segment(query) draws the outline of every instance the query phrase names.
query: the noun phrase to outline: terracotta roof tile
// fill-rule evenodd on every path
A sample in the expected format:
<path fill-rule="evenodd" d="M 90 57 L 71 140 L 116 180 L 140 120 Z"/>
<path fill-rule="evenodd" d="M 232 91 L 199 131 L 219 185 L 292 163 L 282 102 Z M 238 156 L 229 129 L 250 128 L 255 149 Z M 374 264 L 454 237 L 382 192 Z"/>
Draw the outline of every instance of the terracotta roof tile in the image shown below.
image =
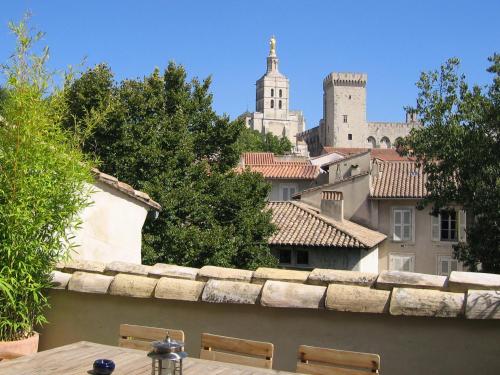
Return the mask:
<path fill-rule="evenodd" d="M 415 163 L 407 161 L 403 162 L 379 162 L 379 175 L 373 177 L 370 195 L 373 198 L 424 198 L 427 194 L 427 190 L 425 186 L 427 179 L 422 167 L 417 167 Z"/>
<path fill-rule="evenodd" d="M 300 179 L 311 180 L 316 179 L 320 172 L 320 168 L 318 166 L 299 164 L 277 164 L 275 165 L 253 165 L 249 167 L 252 172 L 257 172 L 262 174 L 264 178 L 277 179 Z"/>
<path fill-rule="evenodd" d="M 272 153 L 262 153 L 253 152 L 249 153 L 245 153 L 243 154 L 244 164 L 247 165 L 259 165 L 274 164 L 274 154 Z"/>
<path fill-rule="evenodd" d="M 277 232 L 269 239 L 269 245 L 276 245 L 310 246 L 323 247 L 364 248 L 370 248 L 375 246 L 387 237 L 383 234 L 366 228 L 347 220 L 340 222 L 320 214 L 317 210 L 310 206 L 303 203 L 291 201 L 285 202 L 269 202 L 266 207 L 272 210 L 272 221 L 278 228 Z"/>
<path fill-rule="evenodd" d="M 312 165 L 308 159 L 276 156 L 272 153 L 244 153 L 242 159 L 242 164 L 235 170 L 242 171 L 246 167 L 250 168 L 251 171 L 261 173 L 265 178 L 276 179 L 300 179 L 313 180 L 319 175 L 321 171 L 319 166 Z"/>

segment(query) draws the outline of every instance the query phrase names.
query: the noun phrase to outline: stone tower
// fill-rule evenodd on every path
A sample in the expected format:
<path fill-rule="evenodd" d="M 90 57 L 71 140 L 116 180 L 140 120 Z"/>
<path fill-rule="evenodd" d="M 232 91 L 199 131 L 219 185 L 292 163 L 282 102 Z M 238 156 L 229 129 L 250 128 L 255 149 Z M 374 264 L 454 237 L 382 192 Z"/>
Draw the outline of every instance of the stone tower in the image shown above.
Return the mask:
<path fill-rule="evenodd" d="M 279 72 L 278 67 L 279 60 L 276 54 L 275 43 L 274 36 L 271 40 L 271 46 L 269 54 L 267 58 L 267 68 L 266 72 L 256 83 L 256 111 L 264 113 L 264 118 L 272 119 L 287 120 L 289 109 L 289 104 L 288 100 L 289 96 L 289 81 L 284 75 Z"/>
<path fill-rule="evenodd" d="M 320 137 L 322 145 L 327 145 L 335 147 L 364 147 L 366 143 L 366 91 L 367 75 L 360 73 L 331 73 L 323 80 L 323 119 L 320 125 Z"/>
<path fill-rule="evenodd" d="M 298 147 L 296 137 L 297 133 L 304 131 L 305 127 L 305 120 L 301 111 L 291 111 L 289 108 L 289 79 L 279 71 L 278 66 L 279 60 L 276 53 L 276 41 L 273 36 L 270 41 L 270 50 L 267 59 L 267 67 L 266 72 L 256 83 L 256 111 L 252 113 L 246 113 L 242 115 L 247 126 L 262 133 L 271 133 L 279 137 L 287 137 L 294 146 Z"/>

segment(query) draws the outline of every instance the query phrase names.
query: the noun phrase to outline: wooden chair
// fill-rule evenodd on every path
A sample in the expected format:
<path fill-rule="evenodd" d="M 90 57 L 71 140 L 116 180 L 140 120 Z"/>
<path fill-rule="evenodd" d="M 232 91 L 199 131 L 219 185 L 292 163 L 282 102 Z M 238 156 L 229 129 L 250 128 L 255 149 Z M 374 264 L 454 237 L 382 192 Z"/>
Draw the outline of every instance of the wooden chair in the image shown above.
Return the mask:
<path fill-rule="evenodd" d="M 120 336 L 118 344 L 121 347 L 143 350 L 149 351 L 152 350 L 151 342 L 159 340 L 164 340 L 168 334 L 174 340 L 184 342 L 184 332 L 180 330 L 169 329 L 126 324 L 121 324 L 119 334 Z"/>
<path fill-rule="evenodd" d="M 272 343 L 262 342 L 222 336 L 205 333 L 201 334 L 201 343 L 200 358 L 203 359 L 244 365 L 262 368 L 272 368 L 272 362 L 274 347 Z"/>
<path fill-rule="evenodd" d="M 299 348 L 296 372 L 314 375 L 357 375 L 378 374 L 380 367 L 380 356 L 376 354 L 354 352 L 323 348 L 301 345 Z"/>
<path fill-rule="evenodd" d="M 21 357 L 23 355 L 21 354 L 20 354 L 12 352 L 0 351 L 0 362 L 8 360 L 10 360 Z"/>

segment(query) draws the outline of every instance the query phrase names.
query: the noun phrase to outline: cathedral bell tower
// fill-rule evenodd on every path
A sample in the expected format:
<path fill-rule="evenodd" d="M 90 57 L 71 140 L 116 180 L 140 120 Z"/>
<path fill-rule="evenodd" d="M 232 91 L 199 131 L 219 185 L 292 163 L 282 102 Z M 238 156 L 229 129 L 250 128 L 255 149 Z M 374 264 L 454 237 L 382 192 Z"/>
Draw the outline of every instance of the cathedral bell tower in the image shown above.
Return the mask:
<path fill-rule="evenodd" d="M 264 114 L 264 119 L 287 120 L 289 113 L 289 82 L 287 78 L 279 72 L 278 67 L 279 60 L 276 53 L 276 40 L 274 36 L 269 41 L 270 49 L 267 59 L 267 69 L 265 75 L 260 78 L 256 83 L 256 111 Z"/>

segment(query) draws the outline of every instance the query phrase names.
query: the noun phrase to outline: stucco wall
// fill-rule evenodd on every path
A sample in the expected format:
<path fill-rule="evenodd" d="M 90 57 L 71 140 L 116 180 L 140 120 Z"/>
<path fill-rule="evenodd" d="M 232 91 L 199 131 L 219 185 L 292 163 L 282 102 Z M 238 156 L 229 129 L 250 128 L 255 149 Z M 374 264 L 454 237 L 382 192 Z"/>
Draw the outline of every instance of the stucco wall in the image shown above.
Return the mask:
<path fill-rule="evenodd" d="M 372 206 L 368 200 L 370 179 L 368 174 L 355 176 L 329 186 L 325 186 L 323 190 L 333 190 L 342 192 L 344 197 L 344 218 L 373 229 L 371 224 Z M 322 189 L 318 189 L 304 193 L 301 197 L 301 201 L 319 209 L 321 204 L 321 193 Z"/>
<path fill-rule="evenodd" d="M 415 255 L 415 272 L 433 274 L 437 274 L 437 264 L 439 256 L 451 256 L 453 252 L 452 246 L 453 242 L 432 241 L 431 230 L 431 222 L 430 209 L 418 210 L 416 208 L 417 200 L 378 200 L 378 207 L 379 219 L 377 231 L 387 234 L 388 238 L 380 245 L 379 258 L 379 271 L 389 269 L 389 254 L 411 254 Z M 392 207 L 409 207 L 413 208 L 414 218 L 414 235 L 412 241 L 398 242 L 394 241 L 392 235 Z"/>
<path fill-rule="evenodd" d="M 317 186 L 320 182 L 320 179 L 317 181 L 293 179 L 288 180 L 286 179 L 267 179 L 267 182 L 271 183 L 272 187 L 268 199 L 271 201 L 282 201 L 281 190 L 281 185 L 296 185 L 297 188 L 296 193 L 300 192 L 306 189 Z"/>
<path fill-rule="evenodd" d="M 345 313 L 314 309 L 270 308 L 254 305 L 213 304 L 201 302 L 186 302 L 87 294 L 53 290 L 50 294 L 52 309 L 46 314 L 50 323 L 40 330 L 40 351 L 82 340 L 117 345 L 119 323 L 128 323 L 182 329 L 186 335 L 186 350 L 192 357 L 198 357 L 200 344 L 200 333 L 205 332 L 273 342 L 275 346 L 274 368 L 294 371 L 298 345 L 304 344 L 350 350 L 378 353 L 381 357 L 381 373 L 386 375 L 417 374 L 435 375 L 440 374 L 498 374 L 499 363 L 500 320 L 476 320 L 395 316 L 383 314 Z M 96 358 L 88 358 L 90 364 Z"/>
<path fill-rule="evenodd" d="M 83 211 L 81 216 L 83 223 L 81 227 L 75 234 L 74 243 L 79 245 L 72 254 L 73 259 L 95 260 L 104 262 L 121 261 L 141 264 L 141 243 L 142 227 L 147 214 L 147 209 L 136 200 L 101 182 L 97 182 L 93 187 L 94 192 L 91 197 L 94 203 Z"/>

